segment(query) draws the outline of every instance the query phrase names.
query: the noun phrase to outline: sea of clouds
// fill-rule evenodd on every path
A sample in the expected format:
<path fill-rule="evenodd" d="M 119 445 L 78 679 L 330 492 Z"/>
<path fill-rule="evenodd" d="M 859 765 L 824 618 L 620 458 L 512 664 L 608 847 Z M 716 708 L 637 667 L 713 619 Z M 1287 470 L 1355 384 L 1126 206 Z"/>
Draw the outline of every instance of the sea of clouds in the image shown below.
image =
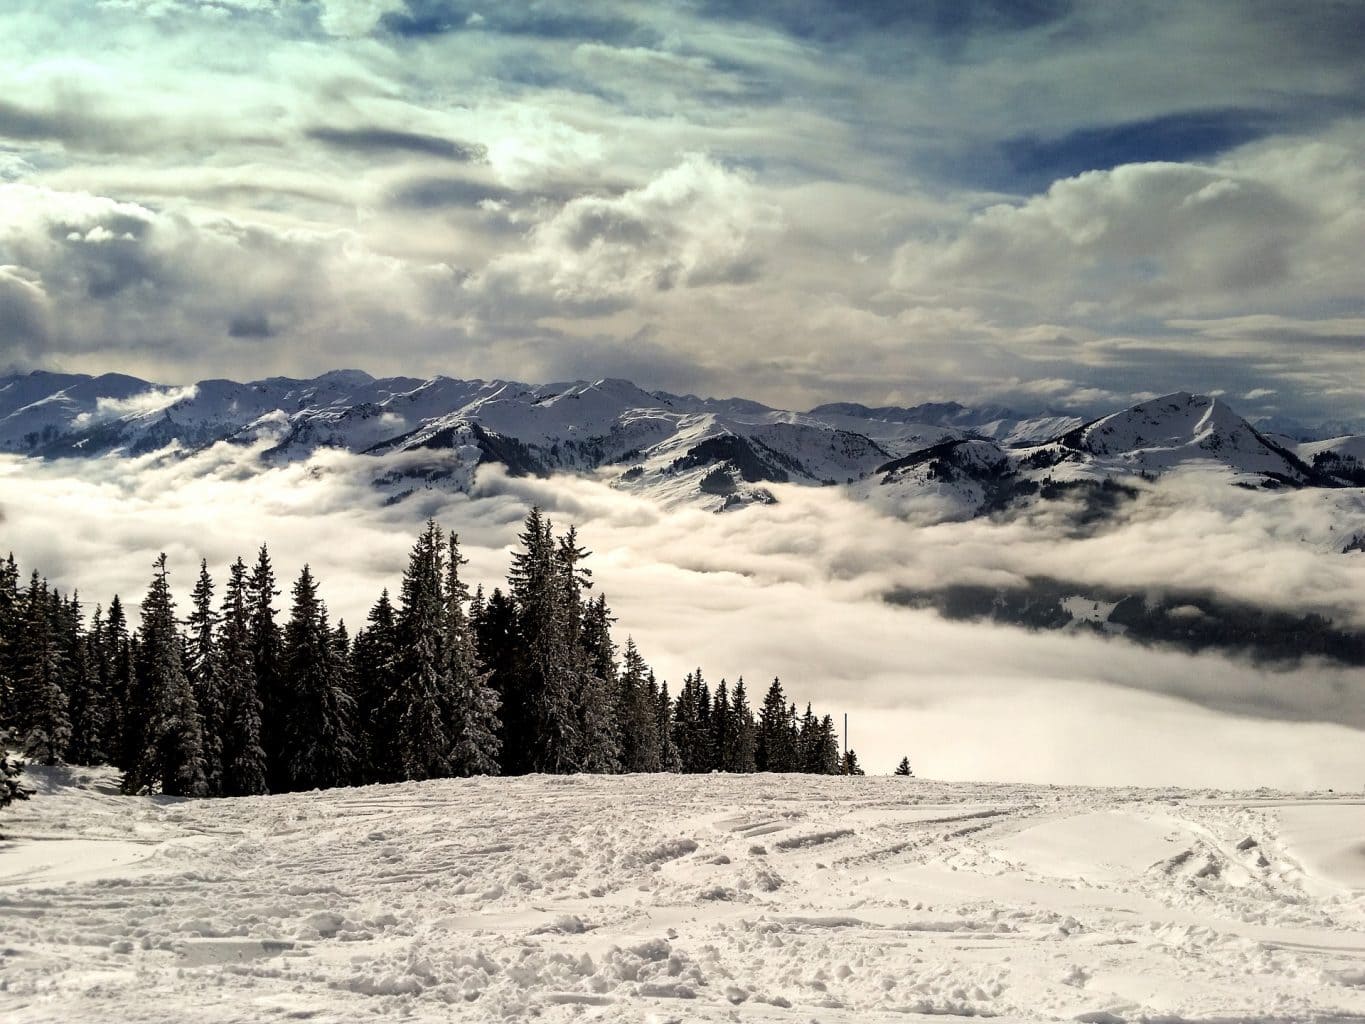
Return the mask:
<path fill-rule="evenodd" d="M 459 533 L 471 583 L 499 584 L 528 506 L 539 503 L 560 527 L 577 524 L 596 580 L 618 617 L 617 638 L 631 637 L 672 688 L 697 665 L 713 683 L 743 675 L 755 700 L 776 674 L 793 698 L 850 721 L 850 740 L 870 772 L 888 772 L 905 752 L 921 774 L 939 777 L 1086 783 L 1355 789 L 1365 783 L 1365 671 L 1321 664 L 1274 669 L 1229 656 L 1152 649 L 1086 632 L 1038 633 L 992 624 L 956 622 L 886 602 L 894 588 L 928 589 L 954 582 L 1013 583 L 1035 575 L 1134 589 L 1194 588 L 1289 611 L 1317 611 L 1365 625 L 1365 556 L 1340 554 L 1352 524 L 1365 524 L 1361 498 L 1353 492 L 1259 493 L 1231 487 L 1218 477 L 1192 472 L 1150 487 L 1100 528 L 1080 529 L 1064 504 L 1044 505 L 1008 518 L 947 522 L 890 514 L 885 503 L 837 488 L 774 487 L 779 504 L 718 514 L 699 508 L 666 509 L 589 477 L 511 478 L 498 466 L 481 467 L 471 495 L 427 488 L 390 503 L 372 481 L 396 461 L 322 450 L 306 460 L 266 467 L 258 450 L 221 444 L 191 456 L 40 461 L 0 456 L 0 545 L 65 589 L 79 587 L 87 611 L 117 592 L 134 608 L 145 590 L 157 552 L 167 551 L 183 603 L 202 557 L 220 581 L 231 560 L 269 543 L 284 593 L 305 561 L 317 575 L 330 610 L 355 632 L 383 586 L 396 593 L 409 546 L 420 523 L 430 516 Z"/>

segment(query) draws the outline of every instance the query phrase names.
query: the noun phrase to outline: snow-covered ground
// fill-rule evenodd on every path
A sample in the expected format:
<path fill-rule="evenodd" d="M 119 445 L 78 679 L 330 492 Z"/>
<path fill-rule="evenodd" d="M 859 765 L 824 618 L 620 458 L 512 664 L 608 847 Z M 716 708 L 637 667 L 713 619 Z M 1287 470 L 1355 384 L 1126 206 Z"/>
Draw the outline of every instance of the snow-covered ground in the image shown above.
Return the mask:
<path fill-rule="evenodd" d="M 728 777 L 541 777 L 434 782 L 216 802 L 122 798 L 107 771 L 34 769 L 37 797 L 5 812 L 0 850 L 0 1018 L 7 1022 L 318 1020 L 897 1021 L 924 1014 L 1099 1022 L 1359 1019 L 1365 1012 L 1365 798 L 933 783 L 901 778 Z"/>

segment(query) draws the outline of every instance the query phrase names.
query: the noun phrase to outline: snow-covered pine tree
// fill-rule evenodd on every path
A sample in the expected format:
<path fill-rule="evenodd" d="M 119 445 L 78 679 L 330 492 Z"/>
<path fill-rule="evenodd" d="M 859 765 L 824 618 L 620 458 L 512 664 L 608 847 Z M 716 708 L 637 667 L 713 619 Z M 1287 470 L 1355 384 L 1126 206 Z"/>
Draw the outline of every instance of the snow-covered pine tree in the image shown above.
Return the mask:
<path fill-rule="evenodd" d="M 0 681 L 7 680 L 12 683 L 16 675 L 17 661 L 17 648 L 22 618 L 21 595 L 19 589 L 19 571 L 12 552 L 0 564 Z M 7 691 L 0 690 L 0 702 L 8 697 Z"/>
<path fill-rule="evenodd" d="M 659 740 L 655 707 L 657 696 L 650 691 L 649 671 L 632 638 L 627 637 L 617 694 L 617 719 L 621 723 L 622 767 L 625 772 L 656 772 L 660 770 Z"/>
<path fill-rule="evenodd" d="M 360 784 L 395 781 L 391 752 L 395 749 L 397 726 L 393 718 L 397 711 L 390 697 L 395 691 L 399 657 L 396 614 L 390 600 L 389 592 L 386 587 L 369 613 L 366 627 L 357 633 L 352 648 L 352 676 L 355 701 L 355 738 L 357 746 L 357 780 Z"/>
<path fill-rule="evenodd" d="M 728 766 L 733 756 L 734 723 L 727 683 L 723 677 L 714 694 L 710 714 L 710 744 L 712 755 L 713 768 L 720 771 L 729 771 Z"/>
<path fill-rule="evenodd" d="M 142 606 L 141 638 L 135 669 L 134 693 L 130 715 L 135 753 L 131 769 L 125 774 L 123 786 L 128 793 L 159 793 L 182 796 L 203 796 L 206 792 L 199 721 L 191 684 L 184 670 L 181 639 L 178 633 L 169 583 L 165 553 L 156 560 L 152 583 Z"/>
<path fill-rule="evenodd" d="M 288 756 L 281 731 L 283 723 L 284 697 L 281 691 L 283 664 L 282 638 L 274 602 L 280 593 L 267 546 L 262 544 L 249 579 L 248 588 L 253 661 L 258 696 L 262 704 L 261 741 L 267 760 L 267 784 L 271 792 L 281 792 L 289 787 L 289 775 L 285 767 Z"/>
<path fill-rule="evenodd" d="M 134 662 L 132 646 L 125 613 L 119 596 L 115 594 L 110 603 L 103 631 L 99 638 L 102 659 L 108 666 L 107 694 L 109 709 L 109 744 L 112 763 L 125 772 L 129 770 L 136 752 L 133 744 L 126 739 L 129 728 L 126 722 L 128 705 L 132 699 L 134 684 Z"/>
<path fill-rule="evenodd" d="M 741 676 L 737 681 L 731 700 L 732 739 L 730 755 L 724 767 L 726 771 L 737 773 L 751 773 L 756 771 L 755 756 L 756 727 L 752 710 L 748 702 L 744 681 Z"/>
<path fill-rule="evenodd" d="M 715 766 L 715 756 L 712 741 L 713 737 L 711 716 L 712 712 L 712 700 L 709 686 L 704 679 L 699 666 L 694 673 L 697 686 L 697 725 L 695 758 L 698 772 L 710 772 Z"/>
<path fill-rule="evenodd" d="M 60 627 L 60 607 L 48 593 L 46 582 L 34 571 L 23 603 L 14 698 L 14 722 L 21 750 L 32 759 L 46 765 L 56 765 L 64 757 L 70 738 L 67 695 L 61 687 L 66 668 L 58 635 Z"/>
<path fill-rule="evenodd" d="M 798 739 L 798 759 L 800 772 L 820 775 L 823 750 L 823 739 L 821 732 L 819 719 L 814 715 L 811 705 L 808 701 L 804 714 L 799 718 Z"/>
<path fill-rule="evenodd" d="M 705 747 L 701 741 L 703 729 L 699 714 L 699 668 L 696 673 L 687 673 L 673 705 L 672 739 L 683 773 L 694 773 L 706 771 L 705 756 Z"/>
<path fill-rule="evenodd" d="M 11 552 L 7 559 L 0 562 L 0 735 L 11 724 L 16 694 L 18 646 L 22 619 L 18 583 L 18 567 Z"/>
<path fill-rule="evenodd" d="M 350 710 L 348 714 L 348 725 L 351 735 L 351 753 L 352 779 L 356 769 L 357 734 L 359 727 L 356 722 L 355 711 L 355 680 L 353 672 L 353 645 L 344 619 L 340 619 L 330 633 L 331 649 L 338 686 L 350 699 Z M 325 603 L 323 609 L 324 623 L 327 619 Z"/>
<path fill-rule="evenodd" d="M 456 776 L 495 775 L 499 772 L 498 695 L 488 684 L 487 674 L 479 663 L 473 630 L 465 609 L 469 596 L 467 587 L 460 576 L 460 567 L 468 562 L 460 553 L 457 534 L 449 534 L 443 595 L 444 645 L 447 673 L 450 683 L 450 705 L 448 709 L 448 729 L 453 743 L 450 756 L 450 768 Z"/>
<path fill-rule="evenodd" d="M 9 753 L 19 745 L 12 728 L 15 709 L 18 648 L 22 618 L 22 610 L 18 585 L 18 567 L 11 552 L 7 559 L 0 562 L 0 809 L 16 800 L 28 798 L 29 790 L 22 785 L 22 762 Z"/>
<path fill-rule="evenodd" d="M 821 774 L 835 775 L 840 773 L 840 757 L 839 740 L 832 717 L 827 714 L 820 720 L 820 727 L 822 750 L 819 770 Z"/>
<path fill-rule="evenodd" d="M 118 703 L 113 690 L 112 667 L 107 656 L 104 640 L 106 629 L 103 609 L 96 604 L 89 631 L 83 637 L 85 656 L 88 660 L 92 695 L 85 740 L 90 764 L 114 763 L 117 751 L 117 733 Z"/>
<path fill-rule="evenodd" d="M 673 708 L 666 681 L 657 684 L 652 670 L 649 677 L 649 687 L 652 693 L 656 694 L 655 711 L 660 748 L 659 758 L 660 764 L 659 771 L 678 774 L 683 771 L 683 764 L 676 745 L 672 738 Z"/>
<path fill-rule="evenodd" d="M 619 676 L 616 660 L 616 649 L 610 634 L 610 627 L 613 620 L 603 594 L 583 606 L 579 643 L 585 657 L 585 677 L 580 703 L 579 731 L 581 747 L 579 755 L 580 771 L 612 773 L 622 771 L 622 724 L 619 714 Z"/>
<path fill-rule="evenodd" d="M 11 752 L 16 744 L 16 739 L 12 731 L 0 725 L 0 809 L 17 800 L 27 799 L 31 794 L 31 790 L 24 786 L 22 781 L 23 765 L 22 761 L 12 756 Z M 4 707 L 0 707 L 1 714 Z"/>
<path fill-rule="evenodd" d="M 283 760 L 281 774 L 289 791 L 346 785 L 353 774 L 353 754 L 350 728 L 351 696 L 345 691 L 324 606 L 318 596 L 318 588 L 309 566 L 305 565 L 293 588 L 291 614 L 283 632 L 283 671 L 279 686 L 280 723 L 279 730 Z"/>
<path fill-rule="evenodd" d="M 609 635 L 609 614 L 603 601 L 601 621 L 594 621 L 593 602 L 584 602 L 584 592 L 591 588 L 591 571 L 581 565 L 590 552 L 578 545 L 576 528 L 571 526 L 555 547 L 555 565 L 559 588 L 558 613 L 563 622 L 565 663 L 574 711 L 572 753 L 566 770 L 599 773 L 619 771 L 619 740 L 614 719 L 614 654 Z M 588 636 L 587 629 L 592 629 L 598 635 Z"/>
<path fill-rule="evenodd" d="M 205 779 L 209 796 L 221 796 L 224 791 L 223 777 L 224 771 L 223 741 L 224 723 L 222 664 L 214 638 L 220 618 L 212 606 L 214 586 L 205 561 L 201 559 L 200 571 L 191 595 L 191 612 L 187 619 L 186 669 L 194 691 L 202 738 Z"/>
<path fill-rule="evenodd" d="M 515 688 L 520 691 L 527 712 L 528 746 L 523 762 L 529 770 L 553 774 L 575 771 L 579 749 L 577 700 L 579 692 L 577 630 L 576 616 L 569 615 L 569 587 L 557 552 L 551 525 L 537 506 L 527 514 L 520 540 L 523 549 L 515 554 L 508 582 L 517 613 L 517 631 L 520 642 Z M 566 578 L 576 579 L 571 564 Z"/>
<path fill-rule="evenodd" d="M 98 660 L 90 634 L 85 633 L 78 593 L 73 592 L 72 599 L 64 605 L 62 628 L 64 636 L 64 658 L 66 667 L 64 687 L 68 697 L 68 716 L 70 724 L 70 736 L 65 759 L 74 764 L 90 765 L 103 763 L 108 759 L 105 747 L 107 709 L 104 688 L 100 676 Z"/>
<path fill-rule="evenodd" d="M 913 775 L 910 763 L 907 756 L 903 756 L 896 768 L 894 772 L 895 776 L 910 777 Z"/>
<path fill-rule="evenodd" d="M 495 588 L 478 615 L 475 630 L 480 664 L 488 674 L 488 684 L 499 697 L 499 727 L 498 736 L 501 752 L 501 774 L 522 774 L 529 770 L 530 748 L 530 709 L 520 673 L 520 643 L 517 624 L 517 612 L 513 602 L 500 588 Z"/>
<path fill-rule="evenodd" d="M 443 537 L 439 525 L 430 520 L 411 550 L 403 580 L 398 625 L 401 659 L 392 697 L 396 730 L 393 749 L 389 751 L 396 777 L 409 781 L 450 776 L 453 738 L 447 731 L 447 714 L 452 702 L 452 689 L 445 649 L 445 609 L 442 591 Z"/>
<path fill-rule="evenodd" d="M 226 796 L 251 796 L 267 793 L 266 755 L 261 742 L 261 703 L 257 691 L 251 624 L 250 592 L 245 562 L 239 557 L 230 568 L 216 648 L 221 668 L 221 691 L 222 713 L 221 734 L 222 794 Z"/>
<path fill-rule="evenodd" d="M 785 694 L 778 678 L 774 678 L 766 694 L 760 711 L 755 746 L 755 758 L 757 770 L 769 772 L 789 772 L 797 770 L 796 756 L 790 712 L 787 707 Z"/>

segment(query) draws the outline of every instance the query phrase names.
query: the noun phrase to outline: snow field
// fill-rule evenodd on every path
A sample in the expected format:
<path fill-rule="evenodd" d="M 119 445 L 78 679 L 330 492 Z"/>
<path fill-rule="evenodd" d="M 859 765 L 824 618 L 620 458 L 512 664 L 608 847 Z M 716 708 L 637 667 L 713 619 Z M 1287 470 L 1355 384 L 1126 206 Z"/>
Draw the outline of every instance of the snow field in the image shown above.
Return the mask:
<path fill-rule="evenodd" d="M 33 769 L 39 795 L 5 812 L 0 850 L 0 1018 L 8 1022 L 319 1020 L 900 1021 L 920 1015 L 995 1016 L 1010 1020 L 1168 1021 L 1341 1019 L 1365 1016 L 1365 882 L 1359 838 L 1365 802 L 1165 791 L 951 784 L 892 778 L 653 776 L 449 780 L 237 800 L 193 801 L 120 797 L 107 770 Z"/>

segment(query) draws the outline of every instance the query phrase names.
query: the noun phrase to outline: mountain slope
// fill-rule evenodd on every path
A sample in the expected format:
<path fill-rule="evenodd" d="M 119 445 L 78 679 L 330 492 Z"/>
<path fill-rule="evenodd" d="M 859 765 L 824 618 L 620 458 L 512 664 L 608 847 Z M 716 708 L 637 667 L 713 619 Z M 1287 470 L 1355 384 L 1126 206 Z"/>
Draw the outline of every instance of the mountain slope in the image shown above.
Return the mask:
<path fill-rule="evenodd" d="M 210 379 L 180 389 L 113 374 L 98 377 L 45 373 L 0 377 L 0 450 L 46 458 L 140 454 L 165 449 L 190 451 L 220 442 L 261 445 L 266 463 L 303 459 L 324 447 L 383 457 L 403 454 L 403 464 L 381 471 L 387 481 L 400 485 L 405 474 L 424 485 L 467 487 L 477 465 L 495 461 L 520 474 L 592 473 L 665 503 L 696 502 L 718 509 L 774 500 L 771 485 L 847 486 L 896 502 L 929 500 L 951 517 L 969 517 L 1088 488 L 1098 495 L 1102 485 L 1192 468 L 1217 471 L 1241 486 L 1362 486 L 1364 446 L 1350 439 L 1291 446 L 1259 432 L 1218 399 L 1178 392 L 1084 423 L 1063 413 L 1029 417 L 993 406 L 976 410 L 954 403 L 934 403 L 903 409 L 834 402 L 803 413 L 776 409 L 741 398 L 713 399 L 648 391 L 619 378 L 534 385 L 511 381 L 371 377 L 357 370 L 338 370 L 309 380 L 279 377 L 244 383 Z"/>

